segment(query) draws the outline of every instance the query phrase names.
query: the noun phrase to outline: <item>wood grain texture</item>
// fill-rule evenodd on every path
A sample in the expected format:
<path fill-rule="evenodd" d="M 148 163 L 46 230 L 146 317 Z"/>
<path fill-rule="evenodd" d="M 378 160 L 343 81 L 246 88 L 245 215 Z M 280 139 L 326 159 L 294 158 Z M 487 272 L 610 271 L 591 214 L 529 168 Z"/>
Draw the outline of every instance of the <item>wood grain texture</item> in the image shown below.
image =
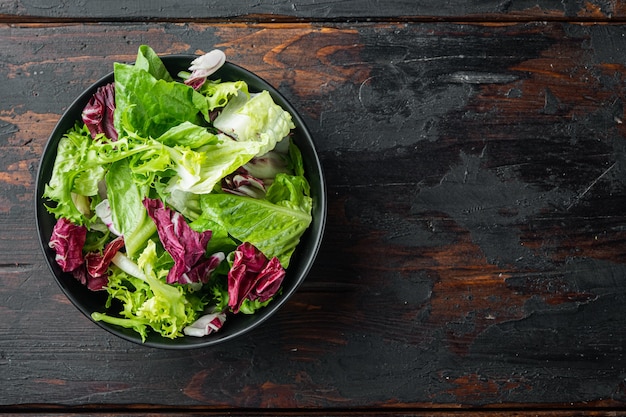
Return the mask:
<path fill-rule="evenodd" d="M 198 408 L 163 407 L 159 408 L 145 405 L 128 406 L 123 412 L 114 410 L 108 411 L 101 406 L 91 407 L 47 407 L 48 412 L 43 411 L 39 406 L 28 410 L 28 414 L 36 417 L 53 416 L 58 417 L 73 416 L 77 414 L 87 414 L 94 417 L 111 417 L 123 415 L 135 415 L 139 413 L 144 417 L 182 416 L 189 417 L 208 417 L 228 415 L 230 417 L 300 417 L 304 416 L 319 417 L 341 416 L 346 417 L 456 417 L 461 416 L 478 417 L 569 417 L 573 415 L 583 417 L 591 416 L 596 417 L 613 417 L 621 415 L 619 410 L 611 409 L 577 409 L 574 415 L 571 410 L 555 409 L 524 410 L 503 408 L 491 409 L 434 409 L 424 410 L 412 409 L 400 410 L 378 409 L 320 410 L 308 409 L 286 410 L 270 410 L 258 409 L 236 410 L 210 410 Z M 11 412 L 2 414 L 8 417 L 15 417 L 25 415 Z"/>
<path fill-rule="evenodd" d="M 282 2 L 251 2 L 244 0 L 215 1 L 190 0 L 171 2 L 149 0 L 133 1 L 111 0 L 106 2 L 70 1 L 49 2 L 40 0 L 1 0 L 0 5 L 0 21 L 19 21 L 73 20 L 152 21 L 156 20 L 165 21 L 177 20 L 190 21 L 255 21 L 259 22 L 282 21 L 357 21 L 388 20 L 393 21 L 429 19 L 512 20 L 576 19 L 585 20 L 620 20 L 626 16 L 626 6 L 622 0 L 592 0 L 588 1 L 568 0 L 507 1 L 491 0 L 476 2 L 464 0 L 436 1 L 413 1 L 407 0 L 373 1 L 352 0 L 344 1 L 324 1 L 305 0 Z"/>
<path fill-rule="evenodd" d="M 552 22 L 515 24 L 383 23 L 225 25 L 152 23 L 0 25 L 0 154 L 0 358 L 0 405 L 25 407 L 43 403 L 79 407 L 97 403 L 111 408 L 142 404 L 218 410 L 379 410 L 382 415 L 389 411 L 483 407 L 533 413 L 540 407 L 577 407 L 587 411 L 596 404 L 608 413 L 623 407 L 626 399 L 625 318 L 626 314 L 626 221 L 624 96 L 626 84 L 626 27 L 622 25 L 581 25 Z M 257 73 L 275 86 L 298 108 L 313 133 L 329 184 L 329 213 L 326 236 L 317 261 L 307 281 L 283 309 L 260 328 L 238 340 L 204 350 L 172 352 L 131 345 L 100 330 L 68 303 L 47 271 L 36 240 L 33 206 L 37 164 L 48 136 L 60 114 L 83 89 L 111 70 L 113 61 L 131 61 L 144 42 L 160 53 L 199 53 L 219 46 L 235 62 Z"/>

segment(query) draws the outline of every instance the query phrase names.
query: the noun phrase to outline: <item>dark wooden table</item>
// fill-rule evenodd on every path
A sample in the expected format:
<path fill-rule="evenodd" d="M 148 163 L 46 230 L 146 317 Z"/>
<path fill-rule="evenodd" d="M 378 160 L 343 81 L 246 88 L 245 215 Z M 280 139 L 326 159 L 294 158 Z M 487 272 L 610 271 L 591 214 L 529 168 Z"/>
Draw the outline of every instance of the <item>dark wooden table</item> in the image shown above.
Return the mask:
<path fill-rule="evenodd" d="M 493 416 L 618 415 L 626 412 L 626 175 L 626 4 L 622 1 L 436 1 L 341 2 L 155 1 L 47 2 L 38 0 L 0 0 L 0 412 L 45 415 L 85 412 L 100 415 L 170 414 L 193 415 L 460 415 Z M 328 181 L 329 216 L 323 246 L 309 278 L 290 301 L 263 326 L 237 340 L 202 350 L 168 351 L 139 346 L 114 337 L 87 320 L 63 295 L 45 264 L 36 236 L 34 198 L 36 172 L 45 142 L 59 117 L 82 90 L 111 70 L 114 61 L 133 61 L 139 44 L 150 44 L 159 54 L 206 52 L 218 46 L 230 60 L 255 72 L 277 87 L 300 111 L 313 134 Z"/>

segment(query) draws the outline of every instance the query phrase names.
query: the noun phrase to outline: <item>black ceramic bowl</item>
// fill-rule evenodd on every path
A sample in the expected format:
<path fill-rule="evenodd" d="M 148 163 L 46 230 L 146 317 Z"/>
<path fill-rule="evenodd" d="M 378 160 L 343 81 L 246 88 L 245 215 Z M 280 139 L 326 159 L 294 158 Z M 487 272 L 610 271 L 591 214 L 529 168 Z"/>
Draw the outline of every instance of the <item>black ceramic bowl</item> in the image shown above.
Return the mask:
<path fill-rule="evenodd" d="M 97 325 L 126 340 L 147 346 L 170 349 L 184 349 L 205 347 L 229 340 L 243 334 L 260 325 L 277 311 L 297 289 L 306 277 L 315 259 L 322 239 L 326 217 L 326 191 L 322 169 L 310 134 L 301 118 L 289 102 L 274 88 L 258 76 L 234 64 L 227 62 L 211 78 L 227 81 L 243 80 L 248 83 L 250 91 L 268 90 L 277 104 L 291 113 L 296 128 L 293 132 L 293 140 L 302 152 L 305 168 L 305 173 L 310 183 L 313 202 L 313 220 L 292 257 L 283 282 L 282 291 L 270 304 L 253 315 L 231 315 L 219 332 L 200 338 L 186 336 L 174 339 L 164 338 L 151 331 L 146 341 L 142 342 L 139 334 L 131 330 L 97 321 Z M 48 244 L 55 222 L 54 217 L 48 213 L 44 205 L 45 201 L 42 196 L 45 185 L 50 179 L 60 138 L 81 118 L 82 110 L 98 87 L 113 81 L 113 74 L 111 73 L 91 86 L 78 97 L 65 112 L 55 127 L 44 150 L 38 171 L 36 189 L 36 219 L 41 246 L 47 263 L 54 277 L 62 290 L 72 303 L 91 320 L 91 312 L 103 312 L 107 295 L 104 291 L 92 292 L 82 285 L 70 274 L 62 272 L 55 260 L 55 254 Z M 189 55 L 162 56 L 163 63 L 174 77 L 180 71 L 187 70 L 191 62 L 197 56 Z"/>

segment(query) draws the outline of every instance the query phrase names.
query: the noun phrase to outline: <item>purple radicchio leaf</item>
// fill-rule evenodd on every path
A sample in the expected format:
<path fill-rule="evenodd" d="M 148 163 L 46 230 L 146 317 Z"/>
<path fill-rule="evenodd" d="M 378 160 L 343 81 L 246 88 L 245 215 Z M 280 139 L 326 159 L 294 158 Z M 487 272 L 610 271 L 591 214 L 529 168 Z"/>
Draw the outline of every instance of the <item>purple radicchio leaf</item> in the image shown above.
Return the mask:
<path fill-rule="evenodd" d="M 167 278 L 167 283 L 175 283 L 206 282 L 208 275 L 220 262 L 215 263 L 218 259 L 221 263 L 223 256 L 215 255 L 206 260 L 205 255 L 207 245 L 212 235 L 212 231 L 197 232 L 191 229 L 181 214 L 164 206 L 162 200 L 145 198 L 143 203 L 156 226 L 159 237 L 165 249 L 172 257 L 175 265 L 170 269 Z"/>
<path fill-rule="evenodd" d="M 277 258 L 273 257 L 265 266 L 261 272 L 257 276 L 255 284 L 248 295 L 248 298 L 252 301 L 258 300 L 261 302 L 265 302 L 274 296 L 281 286 L 285 273 L 284 269 Z"/>
<path fill-rule="evenodd" d="M 124 241 L 122 237 L 118 237 L 107 244 L 102 252 L 90 252 L 85 257 L 85 271 L 86 273 L 84 279 L 88 288 L 93 291 L 102 290 L 108 282 L 108 268 L 113 258 L 124 245 Z"/>
<path fill-rule="evenodd" d="M 254 198 L 264 198 L 266 192 L 266 188 L 263 181 L 251 175 L 241 166 L 239 169 L 223 178 L 222 183 L 222 190 L 231 194 L 243 196 L 248 196 Z"/>
<path fill-rule="evenodd" d="M 203 283 L 207 283 L 212 273 L 225 258 L 224 252 L 218 252 L 205 259 L 202 259 L 193 266 L 189 272 L 182 274 L 178 281 L 180 283 L 186 284 L 199 282 Z"/>
<path fill-rule="evenodd" d="M 250 243 L 246 242 L 238 246 L 234 253 L 233 265 L 228 274 L 228 290 L 229 300 L 228 305 L 233 313 L 238 313 L 243 302 L 247 298 L 253 301 L 258 299 L 261 302 L 267 301 L 274 296 L 279 289 L 285 275 L 285 271 L 276 257 L 268 261 L 264 254 Z"/>
<path fill-rule="evenodd" d="M 86 240 L 87 227 L 75 225 L 65 218 L 59 218 L 55 225 L 48 246 L 56 251 L 55 260 L 64 272 L 70 272 L 80 267 L 84 262 L 82 250 Z"/>
<path fill-rule="evenodd" d="M 188 336 L 198 337 L 202 337 L 218 331 L 223 325 L 226 319 L 226 314 L 222 312 L 216 312 L 201 316 L 193 323 L 183 329 L 184 334 Z"/>
<path fill-rule="evenodd" d="M 102 132 L 109 139 L 114 141 L 118 139 L 118 134 L 114 127 L 114 123 L 113 116 L 115 108 L 115 90 L 114 83 L 110 83 L 98 88 L 82 112 L 82 119 L 89 130 L 93 139 Z"/>

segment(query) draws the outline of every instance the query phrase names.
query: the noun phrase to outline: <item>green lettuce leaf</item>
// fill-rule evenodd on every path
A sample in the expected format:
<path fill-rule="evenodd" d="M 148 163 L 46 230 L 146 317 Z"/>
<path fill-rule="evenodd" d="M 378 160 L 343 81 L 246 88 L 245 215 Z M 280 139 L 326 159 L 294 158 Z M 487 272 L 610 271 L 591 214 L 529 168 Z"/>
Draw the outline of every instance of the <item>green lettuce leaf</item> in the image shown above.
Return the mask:
<path fill-rule="evenodd" d="M 147 72 L 157 80 L 161 79 L 169 82 L 174 81 L 170 74 L 167 70 L 161 59 L 152 48 L 146 45 L 141 45 L 138 49 L 137 57 L 135 63 L 135 67 L 143 70 Z"/>
<path fill-rule="evenodd" d="M 225 106 L 231 98 L 236 96 L 241 92 L 247 96 L 248 96 L 248 85 L 243 81 L 224 82 L 211 80 L 207 80 L 198 91 L 206 96 L 208 107 L 210 111 Z"/>
<path fill-rule="evenodd" d="M 217 143 L 219 139 L 218 136 L 208 131 L 206 127 L 199 126 L 186 121 L 169 129 L 159 137 L 156 140 L 169 146 L 180 146 L 187 147 L 191 149 L 196 149 L 206 145 Z"/>
<path fill-rule="evenodd" d="M 77 202 L 84 199 L 77 199 L 77 195 L 87 197 L 96 196 L 98 192 L 98 184 L 104 177 L 107 166 L 92 162 L 90 158 L 90 148 L 92 141 L 89 131 L 85 125 L 76 125 L 71 129 L 60 139 L 50 181 L 45 186 L 43 197 L 55 202 L 56 206 L 47 206 L 47 210 L 58 218 L 63 217 L 78 225 L 86 225 L 90 220 L 90 216 L 85 216 L 85 210 L 77 206 Z"/>
<path fill-rule="evenodd" d="M 182 331 L 185 326 L 192 323 L 204 309 L 206 301 L 191 291 L 189 286 L 171 285 L 164 282 L 164 278 L 167 274 L 167 269 L 160 267 L 163 262 L 157 255 L 156 245 L 153 240 L 149 240 L 145 250 L 139 255 L 138 266 L 144 274 L 143 279 L 131 276 L 114 267 L 106 289 L 109 295 L 106 307 L 111 307 L 113 299 L 122 303 L 121 317 L 97 312 L 92 314 L 93 319 L 133 329 L 139 333 L 144 341 L 149 327 L 166 338 L 175 338 L 183 335 Z"/>
<path fill-rule="evenodd" d="M 249 95 L 242 92 L 232 98 L 213 122 L 216 128 L 240 141 L 250 141 L 262 143 L 259 156 L 273 150 L 277 143 L 287 136 L 291 129 L 295 128 L 290 114 L 274 102 L 268 91 Z"/>
<path fill-rule="evenodd" d="M 199 125 L 205 123 L 209 119 L 207 102 L 204 96 L 185 84 L 156 78 L 147 71 L 135 65 L 115 63 L 114 67 L 116 108 L 114 114 L 114 125 L 120 137 L 128 133 L 133 133 L 144 137 L 157 138 L 173 127 L 185 122 L 189 122 Z"/>
<path fill-rule="evenodd" d="M 249 299 L 245 299 L 239 308 L 239 312 L 243 314 L 247 314 L 248 315 L 256 313 L 256 311 L 264 307 L 265 307 L 273 301 L 273 297 L 263 302 L 256 300 L 252 301 Z"/>
<path fill-rule="evenodd" d="M 139 333 L 144 342 L 148 334 L 149 321 L 145 318 L 136 316 L 137 311 L 152 294 L 149 285 L 143 280 L 139 278 L 131 276 L 117 268 L 111 268 L 106 289 L 108 297 L 105 307 L 109 308 L 114 300 L 121 302 L 122 310 L 119 317 L 99 312 L 92 313 L 91 316 L 95 321 L 102 321 L 107 323 L 132 329 Z"/>
<path fill-rule="evenodd" d="M 310 196 L 310 185 L 304 176 L 296 176 L 283 173 L 278 173 L 273 182 L 268 189 L 265 198 L 266 200 L 279 206 L 285 207 L 297 211 L 301 211 L 305 213 L 310 213 L 312 209 L 312 200 Z"/>
<path fill-rule="evenodd" d="M 172 160 L 174 161 L 176 174 L 170 181 L 168 191 L 178 190 L 200 194 L 210 193 L 223 177 L 232 172 L 249 161 L 257 154 L 264 144 L 257 142 L 243 142 L 235 141 L 220 133 L 218 142 L 205 145 L 197 151 L 182 147 L 170 148 Z"/>
<path fill-rule="evenodd" d="M 149 238 L 156 232 L 156 227 L 148 215 L 142 200 L 149 195 L 149 187 L 145 185 L 138 185 L 133 179 L 127 160 L 121 160 L 112 164 L 111 168 L 105 177 L 107 189 L 107 194 L 111 210 L 114 227 L 123 235 L 128 256 L 133 258 L 144 245 Z"/>
<path fill-rule="evenodd" d="M 153 296 L 145 301 L 137 311 L 137 315 L 147 319 L 155 330 L 165 337 L 174 338 L 182 335 L 183 328 L 194 321 L 203 306 L 197 302 L 191 302 L 186 298 L 183 286 L 177 285 L 169 285 L 163 281 L 168 272 L 167 270 L 155 270 L 154 266 L 158 261 L 155 242 L 150 240 L 146 248 L 139 257 L 138 265 L 143 271 Z"/>
<path fill-rule="evenodd" d="M 202 213 L 198 219 L 191 223 L 191 227 L 195 230 L 212 230 L 215 236 L 223 238 L 228 236 L 235 241 L 251 243 L 264 253 L 267 258 L 278 257 L 283 267 L 287 269 L 292 254 L 300 240 L 301 236 L 311 223 L 311 199 L 308 195 L 308 184 L 304 178 L 280 173 L 268 191 L 273 200 L 251 198 L 237 195 L 214 193 L 201 196 L 200 201 Z"/>

